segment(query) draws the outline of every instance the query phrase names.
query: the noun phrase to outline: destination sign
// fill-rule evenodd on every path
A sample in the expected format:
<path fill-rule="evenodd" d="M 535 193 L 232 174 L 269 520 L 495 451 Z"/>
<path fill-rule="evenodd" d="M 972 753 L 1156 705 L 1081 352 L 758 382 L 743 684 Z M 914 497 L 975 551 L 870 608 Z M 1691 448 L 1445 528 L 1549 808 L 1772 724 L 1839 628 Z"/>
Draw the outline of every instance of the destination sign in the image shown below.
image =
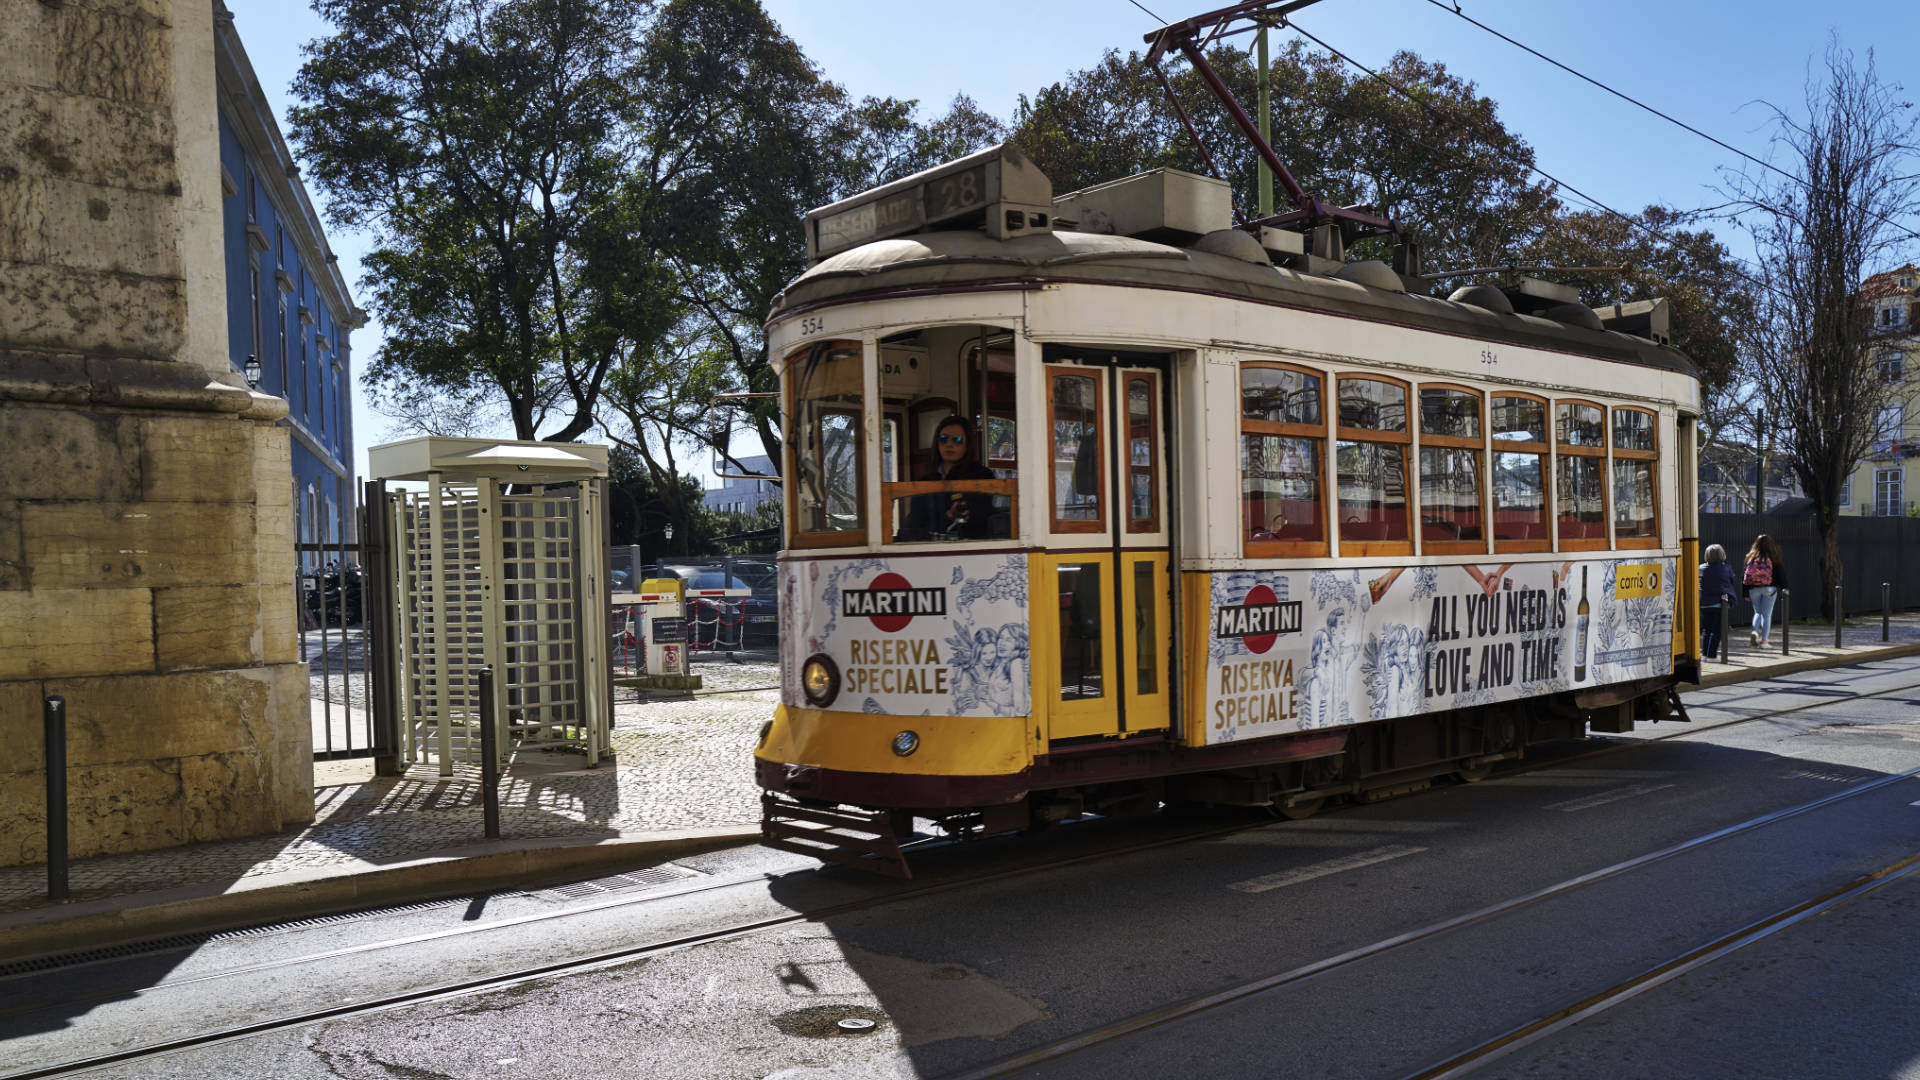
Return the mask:
<path fill-rule="evenodd" d="M 823 253 L 854 247 L 879 237 L 896 234 L 918 226 L 922 220 L 920 216 L 921 202 L 918 191 L 905 191 L 875 202 L 870 202 L 818 220 L 817 248 Z"/>

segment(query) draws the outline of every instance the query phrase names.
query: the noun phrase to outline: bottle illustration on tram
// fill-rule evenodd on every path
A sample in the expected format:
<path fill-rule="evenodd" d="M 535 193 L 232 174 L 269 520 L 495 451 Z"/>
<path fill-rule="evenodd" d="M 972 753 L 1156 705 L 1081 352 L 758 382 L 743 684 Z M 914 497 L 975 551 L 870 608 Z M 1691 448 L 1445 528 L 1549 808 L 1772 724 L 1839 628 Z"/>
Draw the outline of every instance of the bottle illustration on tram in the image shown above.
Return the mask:
<path fill-rule="evenodd" d="M 1590 620 L 1590 607 L 1588 599 L 1588 567 L 1583 565 L 1581 569 L 1581 590 L 1580 597 L 1576 610 L 1576 634 L 1574 676 L 1574 683 L 1586 682 L 1587 672 L 1587 655 Z"/>
<path fill-rule="evenodd" d="M 1294 210 L 1238 224 L 1226 181 L 1163 168 L 1056 195 L 1049 177 L 1012 146 L 994 146 L 807 213 L 807 269 L 777 296 L 765 328 L 769 359 L 779 377 L 783 507 L 781 696 L 753 751 L 766 845 L 907 878 L 907 841 L 969 839 L 1034 832 L 1079 819 L 1190 804 L 1260 808 L 1282 818 L 1306 818 L 1331 800 L 1376 800 L 1482 777 L 1540 744 L 1685 717 L 1675 688 L 1699 680 L 1696 554 L 1698 372 L 1669 340 L 1666 300 L 1587 307 L 1574 287 L 1500 267 L 1445 295 L 1422 276 L 1419 244 L 1396 221 L 1294 192 Z M 1200 43 L 1258 16 L 1261 5 L 1242 5 L 1166 27 L 1151 37 L 1150 65 L 1171 51 L 1212 75 Z M 1393 261 L 1348 261 L 1346 246 L 1371 237 Z M 1569 608 L 1571 561 L 1582 561 L 1578 606 Z M 1241 130 L 1265 160 L 1278 161 L 1256 128 Z M 1240 115 L 1222 80 L 1207 78 L 1229 115 Z"/>

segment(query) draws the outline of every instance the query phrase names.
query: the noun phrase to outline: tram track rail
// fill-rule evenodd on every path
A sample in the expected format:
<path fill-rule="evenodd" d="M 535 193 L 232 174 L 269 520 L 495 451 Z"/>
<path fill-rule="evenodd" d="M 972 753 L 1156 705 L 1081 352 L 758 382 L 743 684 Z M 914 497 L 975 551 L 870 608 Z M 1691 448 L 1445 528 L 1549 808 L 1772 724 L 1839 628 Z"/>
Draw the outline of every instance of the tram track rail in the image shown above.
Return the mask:
<path fill-rule="evenodd" d="M 1298 987 L 1316 978 L 1381 957 L 1411 945 L 1428 942 L 1724 840 L 1861 797 L 1919 777 L 1920 766 L 1816 799 L 1770 812 L 1471 911 L 1280 972 L 1141 1013 L 978 1066 L 943 1075 L 940 1080 L 998 1080 L 1280 990 Z M 1497 1038 L 1410 1076 L 1406 1080 L 1431 1080 L 1464 1075 L 1468 1066 L 1478 1067 L 1539 1038 L 1775 932 L 1920 868 L 1918 853 L 1724 935 L 1582 1001 L 1516 1027 Z"/>
<path fill-rule="evenodd" d="M 1270 826 L 1272 821 L 1245 821 L 1103 851 L 903 889 L 782 915 L 556 961 L 232 1026 L 79 1059 L 0 1074 L 0 1080 L 30 1080 L 71 1074 L 324 1022 L 498 990 L 563 975 L 582 974 L 654 956 L 924 897 Z M 654 890 L 644 894 L 498 920 L 481 926 L 452 928 L 269 961 L 142 987 L 125 987 L 61 999 L 60 1007 L 105 998 L 150 994 L 242 975 L 259 973 L 598 911 L 662 901 L 692 894 L 764 883 L 768 875 L 757 873 L 699 882 L 677 890 Z M 43 1011 L 47 1004 L 0 1013 L 0 1017 Z"/>
<path fill-rule="evenodd" d="M 1737 951 L 1920 871 L 1920 852 L 1861 875 L 1841 885 L 1777 911 L 1673 957 L 1634 976 L 1569 1005 L 1543 1015 L 1458 1054 L 1407 1075 L 1403 1080 L 1456 1080 L 1513 1053 L 1700 968 L 1705 967 Z"/>
<path fill-rule="evenodd" d="M 924 897 L 1272 826 L 1272 820 L 1251 820 L 1065 858 L 881 893 L 835 904 L 495 974 L 485 975 L 268 1019 L 22 1071 L 0 1073 L 0 1080 L 26 1080 L 70 1074 L 323 1022 L 503 989 L 556 976 L 585 973 L 661 954 Z M 955 1074 L 954 1080 L 981 1080 L 1000 1076 L 1266 992 L 1473 924 L 1729 837 L 1844 801 L 1920 775 L 1919 767 L 1753 818 L 1498 904 L 1285 972 L 1050 1044 L 1063 1051 L 1028 1061 L 1028 1054 L 987 1069 Z M 145 986 L 122 985 L 60 1000 L 62 1006 L 103 999 L 141 996 L 227 979 L 396 949 L 607 910 L 661 903 L 690 895 L 763 884 L 769 875 L 757 872 L 694 881 L 557 909 L 260 962 Z M 1797 705 L 1687 730 L 1630 741 L 1497 771 L 1496 779 L 1728 727 L 1920 689 L 1915 683 Z M 1489 1046 L 1487 1053 L 1509 1053 L 1533 1034 L 1531 1028 L 1513 1034 L 1505 1049 Z M 43 1005 L 0 1011 L 0 1018 L 45 1010 Z M 915 845 L 923 850 L 949 846 L 957 842 L 938 838 Z M 63 969 L 55 967 L 0 979 L 0 983 Z M 1920 856 L 1914 856 L 1899 872 L 1920 869 Z"/>

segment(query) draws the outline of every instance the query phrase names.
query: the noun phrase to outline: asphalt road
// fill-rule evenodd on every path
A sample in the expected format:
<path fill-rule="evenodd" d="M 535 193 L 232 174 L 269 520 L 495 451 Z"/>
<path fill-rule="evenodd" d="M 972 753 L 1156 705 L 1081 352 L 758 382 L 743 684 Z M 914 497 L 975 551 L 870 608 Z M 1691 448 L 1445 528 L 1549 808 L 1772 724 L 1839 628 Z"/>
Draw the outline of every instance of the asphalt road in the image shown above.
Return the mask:
<path fill-rule="evenodd" d="M 504 894 L 216 941 L 0 982 L 0 1073 L 18 1073 L 196 1034 L 266 1023 L 264 1032 L 97 1068 L 106 1077 L 464 1078 L 634 1076 L 870 1080 L 923 1076 L 1162 1077 L 1920 1077 L 1920 868 L 1920 760 L 1920 660 L 1908 659 L 1688 694 L 1694 722 L 1554 748 L 1515 774 L 1277 824 L 1229 814 L 1151 815 L 915 854 L 916 882 L 895 884 L 756 849 L 705 856 L 613 892 Z M 370 1010 L 363 1005 L 426 988 L 470 984 L 592 955 L 602 963 Z M 342 1014 L 288 1027 L 271 1022 L 325 1008 Z"/>

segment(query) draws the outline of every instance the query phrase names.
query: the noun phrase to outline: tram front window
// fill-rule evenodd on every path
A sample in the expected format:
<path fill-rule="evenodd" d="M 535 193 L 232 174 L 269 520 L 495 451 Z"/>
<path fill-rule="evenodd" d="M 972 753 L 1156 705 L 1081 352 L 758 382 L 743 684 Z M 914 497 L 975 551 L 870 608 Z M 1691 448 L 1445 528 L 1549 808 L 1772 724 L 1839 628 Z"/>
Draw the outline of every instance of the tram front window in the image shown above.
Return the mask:
<path fill-rule="evenodd" d="M 864 530 L 862 407 L 863 387 L 862 350 L 858 341 L 819 342 L 790 356 L 787 380 L 791 388 L 792 474 L 797 480 L 794 498 L 796 538 L 816 544 L 858 543 Z"/>
<path fill-rule="evenodd" d="M 970 326 L 930 328 L 889 336 L 879 346 L 883 487 L 894 542 L 937 542 L 1012 538 L 1015 534 L 1017 397 L 1012 338 L 1005 330 Z"/>

